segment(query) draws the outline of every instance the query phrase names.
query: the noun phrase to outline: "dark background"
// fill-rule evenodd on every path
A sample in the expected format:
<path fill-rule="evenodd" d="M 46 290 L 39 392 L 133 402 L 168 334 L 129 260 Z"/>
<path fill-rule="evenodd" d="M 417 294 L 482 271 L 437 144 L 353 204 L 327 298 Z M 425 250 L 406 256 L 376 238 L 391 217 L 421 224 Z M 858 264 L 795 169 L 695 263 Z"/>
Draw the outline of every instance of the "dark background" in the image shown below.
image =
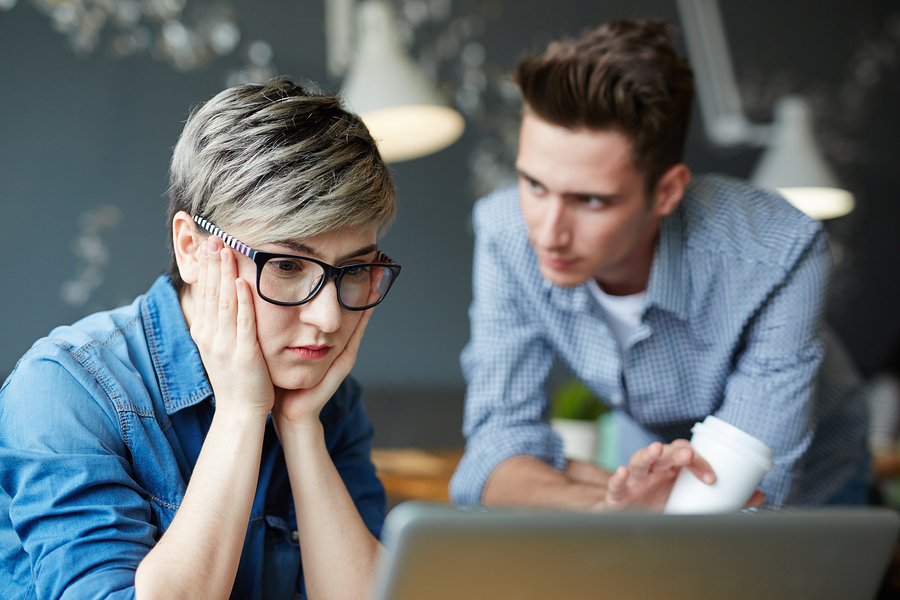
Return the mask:
<path fill-rule="evenodd" d="M 34 3 L 21 0 L 0 12 L 0 282 L 0 377 L 5 377 L 33 341 L 57 325 L 69 323 L 93 311 L 118 306 L 143 293 L 168 264 L 164 221 L 167 162 L 191 106 L 224 89 L 229 75 L 249 65 L 246 50 L 253 40 L 264 40 L 272 47 L 271 73 L 338 88 L 341 80 L 326 71 L 325 7 L 322 1 L 231 2 L 242 40 L 233 52 L 185 73 L 146 53 L 119 59 L 107 50 L 115 27 L 108 25 L 96 51 L 79 54 Z M 379 445 L 458 445 L 463 383 L 457 356 L 467 340 L 472 242 L 468 220 L 474 199 L 508 179 L 515 149 L 516 102 L 503 95 L 503 77 L 526 51 L 539 50 L 553 37 L 580 34 L 585 28 L 616 17 L 678 19 L 674 2 L 647 0 L 595 2 L 568 0 L 394 0 L 418 58 L 440 49 L 435 70 L 451 95 L 467 85 L 482 92 L 475 106 L 467 104 L 467 131 L 456 144 L 431 156 L 392 165 L 400 201 L 400 215 L 381 246 L 404 267 L 402 276 L 371 322 L 354 373 L 365 385 Z M 720 5 L 747 114 L 759 122 L 769 121 L 775 100 L 788 91 L 806 94 L 815 107 L 817 139 L 845 185 L 856 194 L 857 210 L 827 224 L 838 260 L 827 314 L 865 375 L 881 370 L 900 334 L 898 159 L 900 88 L 900 6 L 888 0 L 798 2 L 725 0 Z M 692 125 L 686 161 L 694 172 L 718 171 L 748 177 L 759 156 L 759 149 L 716 149 L 705 140 L 698 114 Z M 66 282 L 84 280 L 93 265 L 102 278 L 79 299 L 64 294 Z M 185 21 L 206 3 L 186 0 Z M 424 6 L 432 16 L 417 23 L 414 17 Z"/>

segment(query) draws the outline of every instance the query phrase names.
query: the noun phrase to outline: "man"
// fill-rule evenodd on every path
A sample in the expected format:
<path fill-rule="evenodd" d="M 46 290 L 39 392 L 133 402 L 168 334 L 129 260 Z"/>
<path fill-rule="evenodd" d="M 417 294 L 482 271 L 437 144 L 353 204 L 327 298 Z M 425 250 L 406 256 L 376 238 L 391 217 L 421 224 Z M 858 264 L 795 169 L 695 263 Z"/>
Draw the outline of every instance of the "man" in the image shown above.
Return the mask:
<path fill-rule="evenodd" d="M 673 49 L 664 23 L 616 21 L 594 30 L 580 40 L 553 42 L 542 56 L 523 60 L 515 76 L 524 98 L 517 163 L 519 187 L 496 192 L 477 203 L 473 217 L 476 238 L 470 340 L 461 359 L 468 386 L 464 428 L 468 446 L 450 485 L 455 503 L 516 504 L 603 508 L 610 475 L 598 467 L 565 459 L 559 438 L 545 421 L 548 407 L 546 384 L 554 359 L 558 359 L 614 409 L 622 457 L 656 442 L 684 444 L 692 425 L 711 413 L 764 441 L 775 451 L 774 468 L 760 486 L 770 504 L 864 501 L 866 485 L 865 404 L 857 399 L 859 381 L 845 356 L 823 331 L 822 308 L 830 262 L 825 234 L 819 224 L 791 207 L 778 195 L 726 177 L 692 177 L 682 160 L 693 98 L 693 78 L 689 66 Z M 659 490 L 656 506 L 663 504 L 670 486 Z M 654 472 L 652 462 L 645 462 L 638 475 Z"/>
<path fill-rule="evenodd" d="M 169 227 L 172 256 L 170 269 L 129 306 L 95 314 L 39 340 L 19 362 L 0 392 L 0 598 L 77 598 L 360 598 L 367 594 L 374 570 L 386 498 L 369 456 L 372 427 L 361 402 L 359 386 L 349 375 L 373 306 L 383 300 L 400 268 L 377 250 L 377 236 L 394 215 L 397 206 L 390 174 L 365 126 L 332 96 L 315 94 L 286 80 L 226 89 L 191 114 L 175 148 L 170 173 Z"/>

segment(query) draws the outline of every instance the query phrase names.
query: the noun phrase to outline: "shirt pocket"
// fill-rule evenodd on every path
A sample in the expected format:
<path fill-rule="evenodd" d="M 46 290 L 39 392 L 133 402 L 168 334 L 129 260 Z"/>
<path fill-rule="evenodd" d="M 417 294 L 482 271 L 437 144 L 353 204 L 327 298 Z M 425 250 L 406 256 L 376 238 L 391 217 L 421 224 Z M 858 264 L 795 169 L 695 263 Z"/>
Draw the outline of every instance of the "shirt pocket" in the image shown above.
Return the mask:
<path fill-rule="evenodd" d="M 183 499 L 187 484 L 171 446 L 154 418 L 143 419 L 133 414 L 126 413 L 128 435 L 126 440 L 131 451 L 130 461 L 132 466 L 135 483 L 141 488 L 152 510 L 153 525 L 157 526 L 160 537 L 171 523 Z"/>
<path fill-rule="evenodd" d="M 300 545 L 296 525 L 290 515 L 279 515 L 267 514 L 261 523 L 265 528 L 263 579 L 263 598 L 287 598 L 302 597 L 302 571 Z"/>

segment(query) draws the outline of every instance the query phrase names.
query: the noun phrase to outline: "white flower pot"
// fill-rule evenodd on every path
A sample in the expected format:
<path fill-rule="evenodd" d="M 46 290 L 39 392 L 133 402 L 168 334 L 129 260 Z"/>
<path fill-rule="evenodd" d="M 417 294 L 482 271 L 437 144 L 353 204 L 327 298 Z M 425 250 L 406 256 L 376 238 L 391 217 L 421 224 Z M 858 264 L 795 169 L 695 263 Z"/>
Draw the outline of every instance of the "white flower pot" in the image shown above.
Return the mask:
<path fill-rule="evenodd" d="M 565 454 L 568 458 L 595 464 L 597 455 L 598 427 L 598 421 L 590 421 L 554 418 L 550 420 L 551 427 L 562 439 Z"/>

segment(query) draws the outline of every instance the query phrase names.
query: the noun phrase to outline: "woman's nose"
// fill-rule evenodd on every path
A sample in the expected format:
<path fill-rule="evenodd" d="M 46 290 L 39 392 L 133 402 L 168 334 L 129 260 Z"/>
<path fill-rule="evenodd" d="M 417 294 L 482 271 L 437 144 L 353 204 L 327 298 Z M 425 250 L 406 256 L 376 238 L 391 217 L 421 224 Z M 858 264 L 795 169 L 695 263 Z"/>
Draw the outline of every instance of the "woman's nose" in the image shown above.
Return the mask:
<path fill-rule="evenodd" d="M 334 279 L 330 279 L 315 297 L 307 303 L 300 306 L 300 318 L 303 322 L 316 327 L 323 332 L 332 333 L 340 328 L 342 321 L 342 308 L 338 302 L 336 285 Z"/>

